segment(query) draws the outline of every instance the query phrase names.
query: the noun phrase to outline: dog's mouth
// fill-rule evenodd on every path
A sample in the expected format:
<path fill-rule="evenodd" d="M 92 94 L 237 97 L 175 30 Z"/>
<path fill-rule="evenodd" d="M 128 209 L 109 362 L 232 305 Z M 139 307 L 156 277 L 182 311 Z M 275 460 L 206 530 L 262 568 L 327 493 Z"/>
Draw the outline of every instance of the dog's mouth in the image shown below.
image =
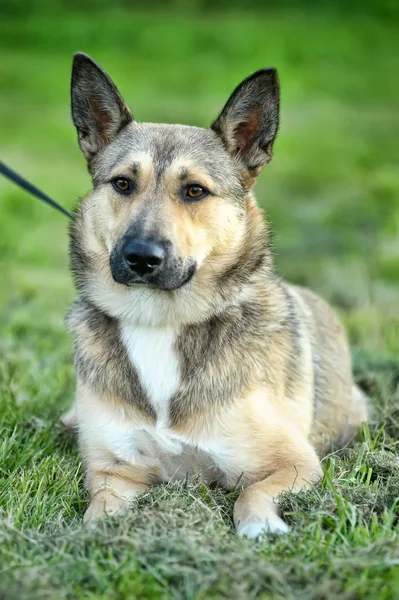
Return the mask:
<path fill-rule="evenodd" d="M 182 281 L 168 284 L 168 282 L 161 284 L 154 282 L 143 280 L 139 280 L 130 282 L 126 284 L 129 287 L 133 287 L 137 285 L 141 286 L 145 286 L 149 288 L 156 289 L 163 291 L 175 291 L 182 288 L 190 282 L 194 276 L 197 270 L 196 265 L 192 265 L 189 269 L 187 274 Z"/>
<path fill-rule="evenodd" d="M 181 288 L 186 285 L 191 281 L 195 274 L 197 270 L 197 266 L 194 264 L 190 266 L 190 267 L 187 275 L 180 284 L 173 287 L 168 288 L 164 288 L 170 291 L 176 290 Z"/>
<path fill-rule="evenodd" d="M 197 270 L 197 266 L 196 262 L 192 261 L 185 265 L 179 260 L 175 261 L 174 264 L 165 265 L 158 269 L 144 273 L 135 272 L 128 268 L 126 262 L 120 260 L 118 255 L 111 255 L 110 260 L 111 273 L 114 281 L 129 288 L 133 288 L 137 286 L 164 291 L 175 291 L 187 285 L 193 278 Z"/>

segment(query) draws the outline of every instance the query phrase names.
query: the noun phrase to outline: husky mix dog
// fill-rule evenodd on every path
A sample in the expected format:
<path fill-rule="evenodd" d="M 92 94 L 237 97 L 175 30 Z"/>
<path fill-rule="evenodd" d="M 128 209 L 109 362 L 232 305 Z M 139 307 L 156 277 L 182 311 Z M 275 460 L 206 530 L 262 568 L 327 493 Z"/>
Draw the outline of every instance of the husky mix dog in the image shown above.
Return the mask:
<path fill-rule="evenodd" d="M 230 489 L 238 484 L 244 488 L 234 507 L 234 519 L 238 534 L 252 537 L 289 530 L 277 511 L 279 494 L 308 488 L 321 477 L 320 459 L 329 449 L 349 442 L 367 416 L 367 400 L 353 380 L 348 343 L 341 323 L 326 303 L 310 291 L 284 283 L 274 270 L 269 228 L 251 190 L 260 171 L 270 160 L 279 122 L 279 85 L 276 69 L 261 69 L 238 85 L 210 129 L 178 125 L 142 123 L 135 120 L 109 76 L 88 56 L 79 52 L 74 58 L 71 89 L 73 122 L 92 177 L 93 189 L 79 204 L 72 224 L 70 249 L 72 270 L 79 295 L 69 314 L 68 323 L 74 339 L 77 380 L 76 404 L 63 421 L 77 426 L 90 500 L 84 521 L 92 523 L 104 515 L 124 515 L 138 495 L 152 485 L 182 478 L 199 471 L 204 479 Z"/>

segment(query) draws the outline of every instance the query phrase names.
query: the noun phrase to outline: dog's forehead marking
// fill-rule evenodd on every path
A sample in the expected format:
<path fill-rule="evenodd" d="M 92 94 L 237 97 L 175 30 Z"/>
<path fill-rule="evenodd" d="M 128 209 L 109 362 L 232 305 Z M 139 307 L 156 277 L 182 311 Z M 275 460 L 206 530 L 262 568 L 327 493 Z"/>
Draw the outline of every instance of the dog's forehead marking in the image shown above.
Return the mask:
<path fill-rule="evenodd" d="M 154 164 L 154 175 L 157 181 L 160 181 L 174 164 L 186 164 L 190 163 L 191 168 L 201 168 L 212 173 L 212 167 L 220 154 L 223 156 L 223 148 L 218 140 L 210 130 L 192 127 L 176 125 L 155 125 L 149 124 L 142 126 L 150 129 L 149 150 L 153 158 Z"/>
<path fill-rule="evenodd" d="M 114 178 L 121 175 L 132 176 L 138 174 L 142 180 L 148 180 L 152 175 L 154 166 L 152 157 L 149 152 L 141 151 L 131 151 L 120 161 L 114 166 L 111 172 L 111 177 Z"/>
<path fill-rule="evenodd" d="M 165 177 L 180 180 L 183 182 L 186 180 L 191 180 L 205 185 L 212 189 L 212 179 L 206 171 L 205 169 L 201 168 L 197 161 L 189 157 L 178 157 L 167 167 L 164 173 Z"/>
<path fill-rule="evenodd" d="M 129 156 L 132 152 L 136 153 L 145 152 L 152 156 L 153 160 L 157 165 L 158 169 L 162 170 L 171 164 L 178 156 L 188 156 L 194 158 L 198 161 L 210 159 L 210 154 L 223 157 L 225 153 L 222 142 L 213 131 L 197 127 L 178 125 L 139 123 L 135 122 L 126 127 L 112 143 L 107 148 L 100 159 L 100 168 L 115 168 Z"/>

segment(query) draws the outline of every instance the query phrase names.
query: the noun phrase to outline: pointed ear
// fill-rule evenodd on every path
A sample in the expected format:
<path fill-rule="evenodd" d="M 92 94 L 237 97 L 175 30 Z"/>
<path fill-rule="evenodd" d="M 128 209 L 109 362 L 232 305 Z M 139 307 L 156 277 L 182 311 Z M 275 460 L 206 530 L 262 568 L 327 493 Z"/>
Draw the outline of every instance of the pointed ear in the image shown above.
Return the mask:
<path fill-rule="evenodd" d="M 108 74 L 88 56 L 82 52 L 74 55 L 71 84 L 71 103 L 72 117 L 78 133 L 79 145 L 89 164 L 99 151 L 114 140 L 123 127 L 133 120 L 131 113 Z"/>
<path fill-rule="evenodd" d="M 279 83 L 276 69 L 270 68 L 258 71 L 246 79 L 236 88 L 219 116 L 211 127 L 221 138 L 227 150 L 241 162 L 252 174 L 257 175 L 265 164 L 271 160 L 273 143 L 277 133 L 279 120 Z"/>

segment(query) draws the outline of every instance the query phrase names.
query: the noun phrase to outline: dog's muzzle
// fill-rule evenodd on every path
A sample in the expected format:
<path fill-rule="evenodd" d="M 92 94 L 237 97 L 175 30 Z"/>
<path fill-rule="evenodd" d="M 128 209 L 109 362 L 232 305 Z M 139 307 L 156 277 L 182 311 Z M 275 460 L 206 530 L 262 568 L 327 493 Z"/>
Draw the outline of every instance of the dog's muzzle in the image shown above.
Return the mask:
<path fill-rule="evenodd" d="M 195 263 L 189 262 L 185 265 L 183 261 L 173 256 L 171 249 L 171 243 L 167 241 L 161 241 L 150 238 L 135 238 L 125 237 L 112 251 L 110 257 L 110 265 L 113 278 L 118 283 L 129 286 L 135 284 L 146 284 L 150 286 L 166 290 L 177 289 L 189 281 L 195 273 L 196 269 Z"/>

